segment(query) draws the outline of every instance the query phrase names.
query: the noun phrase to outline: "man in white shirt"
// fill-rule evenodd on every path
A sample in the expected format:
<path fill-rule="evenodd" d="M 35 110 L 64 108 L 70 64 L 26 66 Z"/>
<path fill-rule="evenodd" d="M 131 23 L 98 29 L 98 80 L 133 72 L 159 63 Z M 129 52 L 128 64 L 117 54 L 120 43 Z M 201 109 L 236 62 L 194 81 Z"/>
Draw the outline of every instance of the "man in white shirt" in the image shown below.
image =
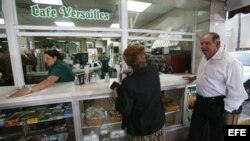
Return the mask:
<path fill-rule="evenodd" d="M 241 63 L 234 58 L 227 52 L 220 48 L 220 36 L 216 33 L 211 32 L 202 36 L 201 41 L 201 50 L 204 55 L 202 59 L 198 69 L 196 85 L 197 91 L 197 99 L 195 103 L 189 132 L 188 141 L 201 141 L 204 134 L 205 128 L 206 123 L 209 122 L 210 132 L 210 137 L 211 141 L 223 141 L 223 127 L 227 118 L 227 113 L 233 113 L 239 109 L 244 101 L 248 97 L 243 85 L 242 77 L 243 73 L 243 67 Z M 195 77 L 183 77 L 191 82 L 196 79 L 196 75 Z"/>

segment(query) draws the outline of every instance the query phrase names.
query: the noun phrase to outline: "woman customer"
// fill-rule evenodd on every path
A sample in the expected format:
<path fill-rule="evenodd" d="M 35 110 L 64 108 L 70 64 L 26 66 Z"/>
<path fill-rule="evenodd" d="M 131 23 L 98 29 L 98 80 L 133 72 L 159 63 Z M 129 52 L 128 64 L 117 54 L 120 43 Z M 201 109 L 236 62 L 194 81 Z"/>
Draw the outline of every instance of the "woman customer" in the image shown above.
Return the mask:
<path fill-rule="evenodd" d="M 115 107 L 123 116 L 123 127 L 125 127 L 128 135 L 128 140 L 133 141 L 140 141 L 144 140 L 151 141 L 161 141 L 165 140 L 163 127 L 165 122 L 165 116 L 161 99 L 161 89 L 160 84 L 159 73 L 157 69 L 153 67 L 148 65 L 147 57 L 144 48 L 138 45 L 129 45 L 127 49 L 123 52 L 123 58 L 128 66 L 130 66 L 133 70 L 132 74 L 123 79 L 119 91 L 117 88 L 115 89 L 116 103 Z"/>
<path fill-rule="evenodd" d="M 49 68 L 48 73 L 48 78 L 39 83 L 31 87 L 27 88 L 19 89 L 9 96 L 9 98 L 22 96 L 25 95 L 41 90 L 53 85 L 55 83 L 62 82 L 66 82 L 73 81 L 74 79 L 74 75 L 71 68 L 64 62 L 63 63 L 61 54 L 56 50 L 49 50 L 44 52 L 44 60 L 46 64 Z"/>

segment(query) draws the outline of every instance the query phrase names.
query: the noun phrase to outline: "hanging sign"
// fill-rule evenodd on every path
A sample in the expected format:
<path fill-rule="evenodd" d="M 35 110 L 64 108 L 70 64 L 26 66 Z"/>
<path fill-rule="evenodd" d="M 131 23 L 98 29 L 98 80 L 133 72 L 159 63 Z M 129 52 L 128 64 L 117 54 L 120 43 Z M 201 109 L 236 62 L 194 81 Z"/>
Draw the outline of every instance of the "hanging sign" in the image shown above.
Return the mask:
<path fill-rule="evenodd" d="M 84 20 L 109 20 L 110 18 L 110 13 L 106 12 L 100 12 L 100 9 L 91 9 L 88 11 L 75 10 L 71 7 L 69 7 L 63 6 L 59 7 L 58 11 L 50 6 L 43 8 L 39 8 L 38 4 L 30 6 L 31 8 L 31 15 L 38 18 L 57 18 L 59 14 L 62 15 L 63 18 L 83 19 Z"/>

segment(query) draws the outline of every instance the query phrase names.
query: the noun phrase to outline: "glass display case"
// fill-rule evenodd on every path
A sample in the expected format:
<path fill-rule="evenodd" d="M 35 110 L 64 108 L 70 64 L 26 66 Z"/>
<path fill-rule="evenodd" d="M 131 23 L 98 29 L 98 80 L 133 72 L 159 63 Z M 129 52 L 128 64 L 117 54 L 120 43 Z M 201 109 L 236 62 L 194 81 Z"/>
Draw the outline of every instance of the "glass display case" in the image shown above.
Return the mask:
<path fill-rule="evenodd" d="M 83 100 L 79 102 L 80 107 L 81 119 L 82 131 L 83 137 L 83 141 L 96 140 L 118 140 L 125 140 L 125 131 L 121 129 L 122 116 L 119 112 L 115 110 L 115 98 L 113 97 L 102 97 L 104 98 L 99 98 L 93 99 Z"/>
<path fill-rule="evenodd" d="M 183 114 L 183 106 L 184 96 L 183 94 L 185 89 L 183 88 L 179 88 L 175 89 L 167 90 L 163 91 L 163 101 L 166 118 L 166 121 L 165 126 L 167 130 L 174 127 L 175 128 L 179 126 L 182 126 L 183 122 L 182 116 Z"/>
<path fill-rule="evenodd" d="M 83 85 L 75 85 L 74 82 L 69 82 L 55 85 L 44 90 L 32 94 L 28 96 L 10 99 L 6 98 L 13 89 L 13 87 L 5 87 L 0 89 L 0 141 L 26 141 L 46 139 L 52 139 L 60 141 L 77 141 L 100 140 L 126 140 L 126 132 L 121 129 L 122 118 L 121 114 L 114 109 L 115 101 L 110 86 L 115 80 L 111 78 L 109 83 L 102 80 L 97 80 L 96 82 Z M 160 76 L 162 95 L 162 100 L 164 104 L 164 108 L 166 117 L 165 132 L 168 133 L 174 131 L 178 131 L 185 127 L 185 114 L 184 109 L 186 109 L 186 81 L 182 79 L 182 75 L 162 74 Z"/>
<path fill-rule="evenodd" d="M 115 110 L 115 98 L 111 96 L 102 97 L 101 98 L 97 97 L 96 98 L 79 101 L 80 110 L 81 116 L 81 122 L 83 141 L 94 140 L 98 138 L 100 140 L 126 140 L 126 136 L 125 131 L 121 129 L 122 116 L 119 112 Z M 184 92 L 185 88 L 179 88 L 175 89 L 167 90 L 162 91 L 162 101 L 163 101 L 166 118 L 165 129 L 167 130 L 173 128 L 181 127 L 183 124 L 182 116 L 183 114 L 183 110 Z"/>
<path fill-rule="evenodd" d="M 72 108 L 72 104 L 69 102 L 65 103 L 53 104 L 46 105 L 34 106 L 17 108 L 7 109 L 0 110 L 0 141 L 39 141 L 43 140 L 56 141 L 71 141 L 75 140 L 75 135 L 73 119 Z"/>

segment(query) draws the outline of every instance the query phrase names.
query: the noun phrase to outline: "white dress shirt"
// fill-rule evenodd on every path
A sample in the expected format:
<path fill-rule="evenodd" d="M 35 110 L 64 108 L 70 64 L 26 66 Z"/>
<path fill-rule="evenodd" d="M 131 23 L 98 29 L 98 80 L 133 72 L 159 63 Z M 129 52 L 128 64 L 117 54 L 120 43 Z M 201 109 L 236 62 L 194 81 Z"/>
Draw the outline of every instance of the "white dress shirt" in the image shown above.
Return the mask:
<path fill-rule="evenodd" d="M 224 107 L 226 111 L 231 112 L 234 110 L 238 109 L 240 105 L 244 102 L 244 100 L 248 98 L 248 96 L 243 86 L 243 68 L 242 64 L 231 55 L 227 52 L 221 49 L 219 49 L 213 57 L 208 60 L 207 60 L 205 56 L 204 55 L 199 66 L 197 74 L 197 91 L 201 96 L 206 97 L 212 97 L 224 95 L 225 96 L 224 101 Z"/>

